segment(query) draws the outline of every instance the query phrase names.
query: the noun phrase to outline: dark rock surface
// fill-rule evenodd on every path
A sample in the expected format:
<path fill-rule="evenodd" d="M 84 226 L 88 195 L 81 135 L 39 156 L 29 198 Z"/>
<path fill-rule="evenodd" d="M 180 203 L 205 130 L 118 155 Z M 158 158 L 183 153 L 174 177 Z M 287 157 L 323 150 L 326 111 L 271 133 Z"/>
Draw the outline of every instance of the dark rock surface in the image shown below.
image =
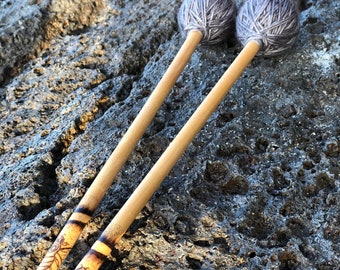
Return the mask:
<path fill-rule="evenodd" d="M 257 57 L 249 66 L 133 224 L 101 269 L 226 269 L 338 269 L 340 232 L 339 201 L 340 144 L 339 35 L 340 3 L 330 0 L 301 0 L 301 33 L 295 48 L 287 55 L 269 59 Z M 0 269 L 35 269 L 76 205 L 152 91 L 183 42 L 177 30 L 176 13 L 181 1 L 110 1 L 105 4 L 100 1 L 5 1 L 0 2 L 0 195 Z M 119 175 L 61 269 L 71 269 L 76 265 L 200 103 L 241 49 L 239 43 L 232 42 L 211 48 L 199 47 L 151 125 Z"/>

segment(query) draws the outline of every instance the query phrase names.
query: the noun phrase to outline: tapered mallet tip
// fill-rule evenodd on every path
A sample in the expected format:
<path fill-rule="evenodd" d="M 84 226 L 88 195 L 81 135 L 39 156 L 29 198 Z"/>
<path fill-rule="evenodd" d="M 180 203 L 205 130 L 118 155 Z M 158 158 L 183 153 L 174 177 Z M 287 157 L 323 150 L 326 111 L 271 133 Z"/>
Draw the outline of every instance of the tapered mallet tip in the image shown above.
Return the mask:
<path fill-rule="evenodd" d="M 237 37 L 244 46 L 251 40 L 258 42 L 260 46 L 260 52 L 264 55 L 269 56 L 282 54 L 292 48 L 297 38 L 299 31 L 299 14 L 295 3 L 291 0 L 249 0 L 244 4 L 240 10 L 236 20 Z"/>
<path fill-rule="evenodd" d="M 203 37 L 201 43 L 204 45 L 212 45 L 220 43 L 226 40 L 234 25 L 236 14 L 236 6 L 232 0 L 184 0 L 180 8 L 178 15 L 178 21 L 179 29 L 183 37 L 186 37 L 188 32 L 193 30 L 197 30 L 201 32 Z"/>

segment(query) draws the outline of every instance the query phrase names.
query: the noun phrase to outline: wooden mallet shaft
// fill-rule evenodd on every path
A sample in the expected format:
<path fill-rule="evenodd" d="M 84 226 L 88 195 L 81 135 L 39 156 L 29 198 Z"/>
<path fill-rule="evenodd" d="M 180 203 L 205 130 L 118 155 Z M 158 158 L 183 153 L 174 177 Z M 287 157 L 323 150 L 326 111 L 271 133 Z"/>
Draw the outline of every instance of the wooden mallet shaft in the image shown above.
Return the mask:
<path fill-rule="evenodd" d="M 76 270 L 87 269 L 95 270 L 99 268 L 107 257 L 111 252 L 115 243 L 119 240 L 126 231 L 157 189 L 194 138 L 223 99 L 237 79 L 239 78 L 244 70 L 260 49 L 260 45 L 254 41 L 249 41 L 221 78 L 194 113 L 149 172 L 107 227 L 85 256 L 77 266 Z"/>
<path fill-rule="evenodd" d="M 74 212 L 71 216 L 40 264 L 37 270 L 44 270 L 48 269 L 53 270 L 58 269 L 72 248 L 79 237 L 83 229 L 90 219 L 93 213 L 103 198 L 117 174 L 142 136 L 157 112 L 189 60 L 195 49 L 202 39 L 202 35 L 200 31 L 193 30 L 189 32 L 185 41 L 160 81 L 139 113 L 101 170 L 76 208 Z"/>

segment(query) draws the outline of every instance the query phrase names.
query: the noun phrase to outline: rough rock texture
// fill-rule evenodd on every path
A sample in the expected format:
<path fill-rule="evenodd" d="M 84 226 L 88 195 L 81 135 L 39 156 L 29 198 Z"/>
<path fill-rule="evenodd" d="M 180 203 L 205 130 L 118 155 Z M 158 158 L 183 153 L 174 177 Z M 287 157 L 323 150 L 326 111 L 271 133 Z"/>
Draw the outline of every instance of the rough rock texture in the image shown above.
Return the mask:
<path fill-rule="evenodd" d="M 339 199 L 340 148 L 339 31 L 340 4 L 332 0 L 301 0 L 301 34 L 295 48 L 287 55 L 268 59 L 257 57 L 249 66 L 133 224 L 101 269 L 337 269 L 340 264 L 339 249 L 340 234 Z M 0 222 L 0 269 L 35 269 L 74 208 L 140 109 L 170 63 L 183 41 L 177 30 L 176 13 L 181 2 L 172 0 L 116 1 L 15 1 L 4 0 L 0 4 Z M 210 48 L 199 47 L 151 125 L 117 178 L 75 247 L 61 269 L 73 269 L 138 184 L 241 49 L 238 43 L 232 40 L 227 44 Z"/>

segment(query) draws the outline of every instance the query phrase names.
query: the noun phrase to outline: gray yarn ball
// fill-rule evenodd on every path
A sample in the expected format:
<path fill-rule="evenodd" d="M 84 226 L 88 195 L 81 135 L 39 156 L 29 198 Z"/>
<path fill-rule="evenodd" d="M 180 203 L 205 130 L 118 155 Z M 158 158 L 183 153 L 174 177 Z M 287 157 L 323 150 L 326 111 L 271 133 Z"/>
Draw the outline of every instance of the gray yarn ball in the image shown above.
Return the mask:
<path fill-rule="evenodd" d="M 231 0 L 184 0 L 180 8 L 178 15 L 178 19 L 179 29 L 183 37 L 186 37 L 188 32 L 192 30 L 199 30 L 203 36 L 201 43 L 204 45 L 211 45 L 220 43 L 226 40 L 234 26 L 236 14 L 236 4 Z"/>
<path fill-rule="evenodd" d="M 290 0 L 248 0 L 241 8 L 237 17 L 236 22 L 237 37 L 244 46 L 248 41 L 253 40 L 259 43 L 261 47 L 261 52 L 263 55 L 270 56 L 281 54 L 292 48 L 297 38 L 299 31 L 299 14 L 296 5 Z"/>

